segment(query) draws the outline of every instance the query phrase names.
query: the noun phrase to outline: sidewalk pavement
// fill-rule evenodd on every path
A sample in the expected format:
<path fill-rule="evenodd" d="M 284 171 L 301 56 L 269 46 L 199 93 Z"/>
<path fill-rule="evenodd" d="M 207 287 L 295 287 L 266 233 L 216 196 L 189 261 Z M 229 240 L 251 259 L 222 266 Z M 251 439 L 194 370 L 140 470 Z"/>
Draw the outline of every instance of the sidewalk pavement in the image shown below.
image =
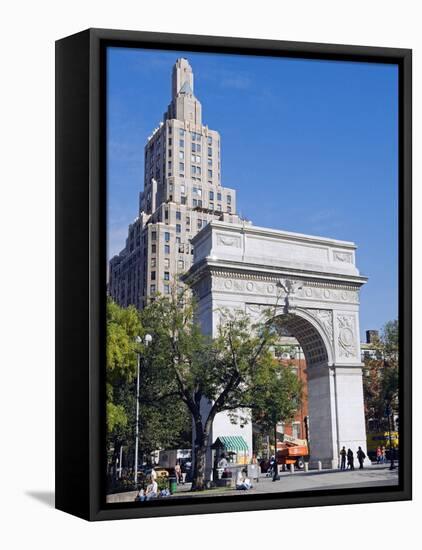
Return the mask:
<path fill-rule="evenodd" d="M 389 471 L 389 465 L 374 465 L 362 470 L 357 469 L 353 471 L 329 470 L 313 471 L 306 472 L 298 470 L 294 473 L 286 472 L 280 472 L 280 480 L 275 482 L 261 474 L 258 482 L 254 482 L 252 490 L 241 492 L 235 489 L 213 489 L 198 493 L 190 493 L 191 484 L 179 485 L 175 494 L 165 498 L 174 499 L 198 498 L 208 496 L 227 496 L 237 494 L 247 494 L 282 493 L 298 491 L 320 490 L 388 486 L 398 485 L 398 468 Z M 134 501 L 137 491 L 107 495 L 107 503 L 126 502 Z"/>

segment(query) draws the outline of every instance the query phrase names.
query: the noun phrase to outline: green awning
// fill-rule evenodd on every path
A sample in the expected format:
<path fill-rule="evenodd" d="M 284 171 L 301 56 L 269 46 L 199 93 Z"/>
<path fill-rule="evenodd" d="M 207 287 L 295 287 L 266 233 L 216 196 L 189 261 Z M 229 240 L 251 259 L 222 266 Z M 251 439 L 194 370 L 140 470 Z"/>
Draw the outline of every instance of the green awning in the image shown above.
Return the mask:
<path fill-rule="evenodd" d="M 246 442 L 242 436 L 220 436 L 214 441 L 213 447 L 223 447 L 226 451 L 239 452 L 248 452 L 248 446 Z"/>

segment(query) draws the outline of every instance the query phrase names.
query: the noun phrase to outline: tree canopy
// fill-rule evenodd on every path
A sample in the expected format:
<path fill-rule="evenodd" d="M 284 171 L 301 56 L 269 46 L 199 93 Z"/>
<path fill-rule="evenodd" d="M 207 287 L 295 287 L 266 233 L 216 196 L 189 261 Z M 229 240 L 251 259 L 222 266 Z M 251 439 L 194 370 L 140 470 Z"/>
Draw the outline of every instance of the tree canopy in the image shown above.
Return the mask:
<path fill-rule="evenodd" d="M 388 429 L 388 424 L 387 411 L 392 411 L 398 408 L 399 376 L 399 329 L 398 320 L 387 322 L 383 328 L 379 338 L 373 344 L 377 356 L 365 359 L 364 382 L 365 411 L 367 420 L 373 420 L 380 430 L 384 430 Z"/>
<path fill-rule="evenodd" d="M 157 297 L 142 312 L 143 327 L 153 336 L 152 344 L 148 349 L 150 369 L 149 386 L 158 388 L 151 400 L 179 399 L 184 403 L 193 419 L 195 468 L 193 476 L 193 490 L 204 489 L 205 452 L 208 445 L 212 425 L 216 415 L 224 411 L 244 411 L 243 422 L 250 421 L 249 409 L 259 408 L 263 418 L 276 408 L 277 421 L 291 415 L 300 393 L 299 386 L 295 386 L 284 369 L 273 357 L 272 348 L 278 336 L 270 312 L 266 312 L 261 322 L 253 323 L 245 312 L 221 310 L 218 331 L 215 339 L 203 334 L 195 316 L 195 305 L 186 292 L 174 293 L 169 297 Z"/>

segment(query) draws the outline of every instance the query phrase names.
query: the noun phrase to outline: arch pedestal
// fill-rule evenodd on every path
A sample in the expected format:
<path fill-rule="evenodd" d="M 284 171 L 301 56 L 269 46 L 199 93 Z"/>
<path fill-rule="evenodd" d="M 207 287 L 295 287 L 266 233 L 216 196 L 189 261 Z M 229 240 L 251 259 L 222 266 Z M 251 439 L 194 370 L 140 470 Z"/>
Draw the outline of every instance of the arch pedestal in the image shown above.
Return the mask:
<path fill-rule="evenodd" d="M 307 366 L 309 425 L 311 463 L 321 461 L 324 468 L 337 468 L 341 447 L 351 448 L 355 456 L 359 446 L 366 452 L 366 443 L 359 330 L 359 290 L 366 281 L 355 266 L 355 247 L 353 243 L 250 226 L 212 222 L 194 238 L 195 262 L 186 277 L 198 300 L 199 319 L 204 332 L 216 336 L 222 309 L 241 309 L 257 321 L 265 310 L 272 306 L 279 315 L 280 327 L 298 340 L 305 354 Z M 232 424 L 223 412 L 214 421 L 212 439 L 235 432 L 246 440 L 252 454 L 252 428 L 250 423 L 242 428 Z"/>

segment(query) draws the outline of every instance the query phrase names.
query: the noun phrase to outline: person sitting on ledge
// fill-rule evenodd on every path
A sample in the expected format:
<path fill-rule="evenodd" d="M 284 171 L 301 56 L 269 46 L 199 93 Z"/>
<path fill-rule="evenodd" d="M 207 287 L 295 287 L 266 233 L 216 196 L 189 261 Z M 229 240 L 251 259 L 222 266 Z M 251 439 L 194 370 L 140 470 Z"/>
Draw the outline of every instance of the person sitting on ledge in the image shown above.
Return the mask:
<path fill-rule="evenodd" d="M 158 494 L 158 486 L 157 481 L 153 477 L 150 484 L 147 487 L 145 494 L 144 495 L 143 489 L 140 490 L 136 499 L 137 500 L 142 502 L 157 498 Z"/>
<path fill-rule="evenodd" d="M 241 490 L 248 490 L 252 488 L 251 482 L 250 481 L 248 477 L 247 479 L 247 471 L 248 470 L 244 469 L 241 471 L 239 470 L 237 475 L 236 484 L 236 489 Z"/>

